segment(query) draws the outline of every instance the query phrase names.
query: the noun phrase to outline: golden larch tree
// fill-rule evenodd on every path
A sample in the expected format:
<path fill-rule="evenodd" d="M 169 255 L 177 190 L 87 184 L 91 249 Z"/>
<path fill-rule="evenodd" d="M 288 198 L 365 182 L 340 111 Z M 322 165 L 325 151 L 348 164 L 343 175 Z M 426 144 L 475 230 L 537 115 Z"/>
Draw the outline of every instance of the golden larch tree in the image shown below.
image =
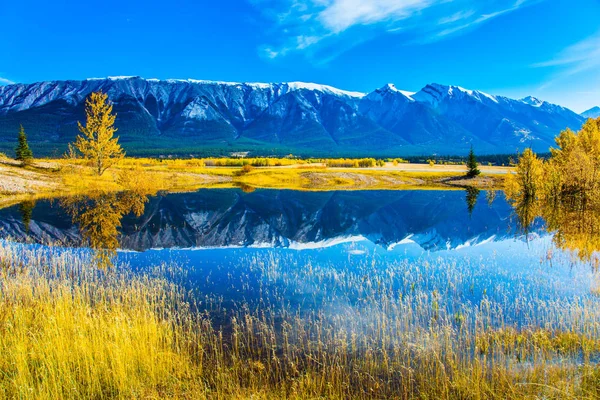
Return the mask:
<path fill-rule="evenodd" d="M 125 155 L 124 151 L 118 143 L 118 137 L 114 137 L 114 133 L 118 130 L 113 126 L 117 115 L 112 112 L 112 105 L 106 94 L 100 91 L 91 93 L 86 102 L 85 108 L 86 114 L 86 125 L 84 126 L 78 121 L 79 130 L 84 135 L 79 135 L 76 140 L 75 145 L 77 149 L 84 157 L 92 162 L 98 175 L 102 175 L 109 167 L 115 164 L 122 159 Z"/>

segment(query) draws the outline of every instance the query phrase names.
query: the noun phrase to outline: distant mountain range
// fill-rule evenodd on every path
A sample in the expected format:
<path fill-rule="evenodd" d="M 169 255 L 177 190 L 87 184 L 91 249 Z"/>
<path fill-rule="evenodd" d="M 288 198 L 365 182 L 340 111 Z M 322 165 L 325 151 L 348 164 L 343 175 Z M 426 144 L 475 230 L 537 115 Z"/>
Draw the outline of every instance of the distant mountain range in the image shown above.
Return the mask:
<path fill-rule="evenodd" d="M 389 84 L 367 94 L 340 90 L 329 86 L 298 82 L 280 83 L 237 83 L 191 80 L 160 80 L 135 77 L 112 77 L 79 81 L 58 81 L 0 86 L 0 150 L 12 154 L 20 123 L 26 128 L 33 151 L 40 155 L 61 155 L 78 133 L 77 121 L 84 121 L 84 100 L 91 92 L 101 90 L 108 94 L 118 115 L 116 123 L 123 146 L 130 155 L 219 155 L 237 151 L 249 151 L 254 155 L 283 154 L 290 153 L 307 156 L 353 156 L 466 155 L 472 144 L 479 154 L 513 153 L 528 147 L 544 152 L 554 143 L 554 137 L 565 128 L 579 129 L 586 118 L 566 108 L 530 97 L 517 100 L 453 86 L 430 84 L 416 93 L 399 90 Z"/>
<path fill-rule="evenodd" d="M 596 106 L 586 111 L 581 114 L 584 118 L 599 118 L 600 116 L 600 107 L 598 106 Z"/>

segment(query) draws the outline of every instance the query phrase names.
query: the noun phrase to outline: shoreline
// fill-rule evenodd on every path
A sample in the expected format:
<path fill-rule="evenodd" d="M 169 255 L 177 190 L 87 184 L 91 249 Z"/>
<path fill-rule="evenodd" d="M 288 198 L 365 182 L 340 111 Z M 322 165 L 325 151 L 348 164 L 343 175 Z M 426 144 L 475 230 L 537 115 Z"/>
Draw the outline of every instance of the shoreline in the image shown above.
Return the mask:
<path fill-rule="evenodd" d="M 303 163 L 279 166 L 253 167 L 245 174 L 240 167 L 205 166 L 201 160 L 168 160 L 127 158 L 101 176 L 94 175 L 92 169 L 82 160 L 54 159 L 36 159 L 31 166 L 23 167 L 16 161 L 8 159 L 0 160 L 0 209 L 23 201 L 66 196 L 95 191 L 124 191 L 130 186 L 122 180 L 135 180 L 137 185 L 142 185 L 142 191 L 150 193 L 159 191 L 178 192 L 220 188 L 239 188 L 250 191 L 257 189 L 281 189 L 311 191 L 391 190 L 460 190 L 470 186 L 479 189 L 502 190 L 505 176 L 514 169 L 508 167 L 479 166 L 482 175 L 469 179 L 464 176 L 465 166 L 458 165 L 398 164 L 387 163 L 382 167 L 352 168 L 328 167 L 320 163 L 307 164 Z"/>

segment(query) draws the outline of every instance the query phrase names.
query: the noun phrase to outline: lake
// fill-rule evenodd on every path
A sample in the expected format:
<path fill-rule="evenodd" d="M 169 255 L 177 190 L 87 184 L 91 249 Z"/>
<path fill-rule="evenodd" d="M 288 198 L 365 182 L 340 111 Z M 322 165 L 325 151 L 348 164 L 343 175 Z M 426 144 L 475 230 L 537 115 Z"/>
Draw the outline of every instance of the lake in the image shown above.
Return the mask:
<path fill-rule="evenodd" d="M 388 291 L 385 295 L 408 302 L 406 306 L 426 308 L 428 312 L 418 320 L 426 325 L 433 313 L 452 319 L 470 315 L 475 319 L 484 302 L 491 309 L 489 326 L 541 325 L 547 329 L 571 329 L 569 318 L 576 308 L 594 303 L 599 311 L 598 282 L 591 262 L 579 259 L 571 251 L 558 249 L 542 219 L 537 218 L 525 229 L 502 193 L 469 190 L 304 192 L 285 190 L 214 189 L 134 198 L 103 195 L 96 198 L 81 197 L 24 203 L 0 211 L 1 234 L 4 239 L 32 246 L 40 245 L 86 252 L 88 246 L 113 251 L 107 256 L 117 268 L 144 270 L 157 265 L 178 266 L 170 276 L 207 304 L 261 306 L 308 311 L 364 315 L 366 303 L 377 299 L 362 298 L 365 286 L 378 285 Z"/>

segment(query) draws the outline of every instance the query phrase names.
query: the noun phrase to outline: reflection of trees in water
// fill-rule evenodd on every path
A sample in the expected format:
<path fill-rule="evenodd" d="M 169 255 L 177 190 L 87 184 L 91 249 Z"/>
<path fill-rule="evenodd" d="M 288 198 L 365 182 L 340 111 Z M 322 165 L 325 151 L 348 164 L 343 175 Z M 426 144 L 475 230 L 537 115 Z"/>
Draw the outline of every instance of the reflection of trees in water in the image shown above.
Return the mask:
<path fill-rule="evenodd" d="M 143 213 L 148 197 L 132 191 L 126 191 L 117 193 L 107 193 L 101 192 L 78 196 L 69 197 L 61 200 L 61 205 L 71 217 L 74 223 L 78 224 L 81 235 L 88 246 L 96 251 L 96 259 L 100 267 L 107 267 L 112 265 L 112 260 L 119 245 L 118 236 L 122 218 L 126 215 L 132 213 L 140 217 Z"/>
<path fill-rule="evenodd" d="M 600 203 L 581 196 L 571 196 L 558 200 L 512 199 L 512 205 L 523 233 L 528 234 L 536 218 L 542 217 L 546 224 L 546 228 L 548 232 L 554 233 L 553 242 L 557 248 L 575 253 L 581 261 L 591 261 L 596 265 L 600 260 L 595 252 L 600 252 Z"/>
<path fill-rule="evenodd" d="M 471 216 L 479 197 L 480 190 L 474 187 L 467 187 L 465 188 L 466 192 L 466 197 L 467 211 L 468 209 L 469 216 Z"/>
<path fill-rule="evenodd" d="M 600 251 L 600 208 L 596 201 L 589 201 L 582 199 L 572 198 L 559 204 L 546 205 L 543 216 L 547 223 L 549 231 L 555 231 L 554 242 L 558 248 L 571 251 L 577 253 L 579 259 L 586 261 L 591 261 L 597 264 L 599 260 L 598 256 L 593 253 Z"/>
<path fill-rule="evenodd" d="M 239 186 L 241 190 L 245 193 L 251 193 L 255 191 L 256 189 L 253 187 L 244 183 L 241 183 L 237 186 Z"/>
<path fill-rule="evenodd" d="M 539 207 L 540 203 L 530 198 L 524 198 L 519 200 L 512 203 L 513 209 L 517 218 L 520 231 L 527 237 L 531 231 L 532 227 L 534 223 L 537 218 L 541 217 L 541 213 Z"/>
<path fill-rule="evenodd" d="M 485 194 L 487 203 L 489 207 L 492 207 L 495 200 L 497 196 L 497 191 L 492 189 L 488 189 Z"/>
<path fill-rule="evenodd" d="M 34 200 L 28 200 L 19 204 L 19 207 L 18 207 L 22 222 L 27 233 L 29 232 L 30 224 L 33 210 L 36 204 Z"/>

